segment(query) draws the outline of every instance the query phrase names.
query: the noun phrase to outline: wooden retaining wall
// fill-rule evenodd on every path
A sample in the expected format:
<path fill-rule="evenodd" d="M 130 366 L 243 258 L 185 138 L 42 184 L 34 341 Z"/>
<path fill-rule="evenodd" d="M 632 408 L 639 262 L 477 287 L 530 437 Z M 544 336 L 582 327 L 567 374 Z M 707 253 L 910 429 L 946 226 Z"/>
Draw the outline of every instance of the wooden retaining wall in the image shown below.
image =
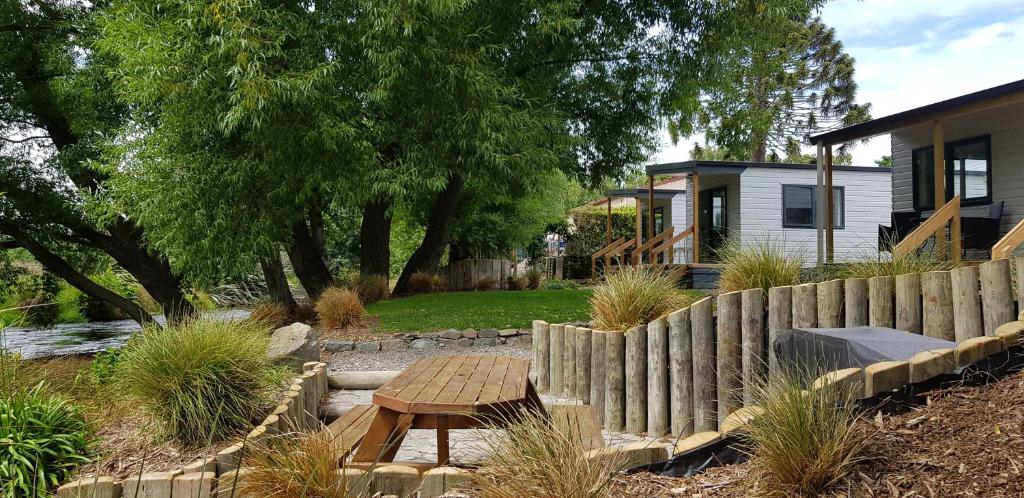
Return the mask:
<path fill-rule="evenodd" d="M 856 278 L 773 288 L 766 292 L 749 290 L 705 298 L 686 308 L 627 331 L 596 331 L 538 321 L 534 323 L 534 367 L 551 371 L 538 373 L 538 389 L 598 406 L 605 429 L 635 433 L 686 435 L 721 429 L 727 420 L 755 402 L 753 387 L 778 365 L 768 348 L 778 332 L 795 327 L 851 327 L 868 325 L 895 328 L 959 343 L 956 349 L 923 352 L 909 362 L 883 362 L 855 372 L 833 372 L 819 383 L 856 380 L 864 383 L 866 397 L 952 371 L 956 365 L 965 365 L 1005 348 L 1016 346 L 1024 323 L 1016 321 L 1024 299 L 1024 287 L 1013 284 L 1012 266 L 1020 279 L 1024 272 L 1024 258 L 996 260 L 958 269 L 888 277 Z"/>

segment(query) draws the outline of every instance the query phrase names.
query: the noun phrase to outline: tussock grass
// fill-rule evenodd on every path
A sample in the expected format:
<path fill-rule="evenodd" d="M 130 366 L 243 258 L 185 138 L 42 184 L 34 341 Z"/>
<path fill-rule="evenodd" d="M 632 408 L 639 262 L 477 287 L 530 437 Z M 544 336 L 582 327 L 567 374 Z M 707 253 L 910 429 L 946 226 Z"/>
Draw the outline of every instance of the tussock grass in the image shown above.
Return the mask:
<path fill-rule="evenodd" d="M 299 433 L 272 439 L 267 444 L 245 449 L 252 452 L 247 458 L 246 472 L 236 487 L 237 496 L 256 496 L 270 498 L 293 498 L 297 497 L 340 498 L 368 496 L 368 480 L 363 478 L 347 479 L 339 475 L 339 463 L 343 455 L 332 442 L 331 437 L 326 431 L 315 433 Z"/>
<path fill-rule="evenodd" d="M 497 284 L 497 280 L 493 277 L 489 276 L 484 276 L 477 280 L 474 284 L 474 288 L 478 291 L 486 291 L 493 290 Z"/>
<path fill-rule="evenodd" d="M 782 369 L 772 374 L 771 379 L 757 387 L 755 402 L 765 411 L 751 422 L 748 438 L 754 465 L 764 475 L 764 495 L 773 497 L 816 496 L 839 483 L 854 470 L 856 466 L 866 460 L 867 438 L 853 427 L 860 417 L 854 402 L 856 398 L 855 386 L 846 385 L 834 386 L 808 391 L 804 390 L 814 379 L 814 373 L 795 367 Z"/>
<path fill-rule="evenodd" d="M 261 416 L 268 403 L 268 389 L 281 378 L 281 371 L 267 359 L 268 336 L 264 327 L 249 322 L 193 320 L 181 325 L 160 330 L 150 329 L 132 339 L 122 351 L 117 368 L 117 387 L 160 421 L 182 444 L 198 446 L 223 439 L 247 428 L 255 417 Z"/>
<path fill-rule="evenodd" d="M 253 322 L 269 329 L 274 329 L 285 325 L 289 318 L 289 310 L 283 305 L 274 301 L 263 301 L 254 306 L 247 320 Z"/>
<path fill-rule="evenodd" d="M 423 272 L 415 272 L 410 277 L 408 288 L 411 294 L 422 294 L 436 292 L 442 292 L 445 288 L 445 283 L 439 275 L 433 273 Z"/>
<path fill-rule="evenodd" d="M 836 278 L 869 278 L 883 276 L 893 276 L 934 271 L 943 271 L 953 269 L 956 265 L 951 261 L 940 259 L 930 252 L 916 252 L 901 256 L 894 256 L 884 259 L 879 255 L 875 256 L 867 255 L 863 260 L 838 266 L 834 271 L 838 274 Z"/>
<path fill-rule="evenodd" d="M 610 488 L 612 476 L 624 467 L 625 462 L 620 458 L 613 456 L 602 458 L 587 458 L 586 452 L 578 443 L 552 426 L 549 420 L 535 415 L 527 415 L 511 424 L 506 430 L 480 431 L 483 448 L 489 455 L 489 461 L 478 471 L 469 474 L 472 489 L 469 494 L 476 498 L 517 498 L 524 497 L 547 498 L 611 498 L 613 494 Z"/>
<path fill-rule="evenodd" d="M 354 292 L 347 289 L 333 287 L 326 290 L 318 300 L 315 307 L 317 316 L 321 326 L 330 329 L 336 329 L 358 324 L 365 318 L 366 312 L 358 295 Z"/>
<path fill-rule="evenodd" d="M 596 328 L 611 330 L 624 330 L 641 324 L 645 324 L 654 319 L 689 305 L 693 299 L 680 292 L 676 285 L 676 281 L 646 268 L 629 266 L 607 276 L 603 284 L 595 288 L 590 299 L 592 317 Z"/>
<path fill-rule="evenodd" d="M 390 285 L 388 277 L 384 275 L 359 275 L 355 280 L 353 288 L 358 295 L 360 300 L 363 304 L 368 305 L 381 300 L 390 298 Z"/>
<path fill-rule="evenodd" d="M 800 284 L 804 259 L 787 254 L 782 243 L 772 239 L 765 239 L 744 246 L 734 240 L 727 242 L 717 253 L 720 262 L 724 267 L 719 279 L 719 291 L 723 293 L 749 289 L 760 288 L 766 292 L 773 287 Z"/>

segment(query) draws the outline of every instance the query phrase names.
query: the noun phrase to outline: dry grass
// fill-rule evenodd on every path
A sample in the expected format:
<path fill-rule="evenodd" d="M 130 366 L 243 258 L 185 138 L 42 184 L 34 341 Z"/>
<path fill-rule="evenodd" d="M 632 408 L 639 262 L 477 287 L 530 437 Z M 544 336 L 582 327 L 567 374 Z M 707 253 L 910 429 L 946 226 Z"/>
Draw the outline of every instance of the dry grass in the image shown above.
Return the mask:
<path fill-rule="evenodd" d="M 274 301 L 263 301 L 254 306 L 247 320 L 255 323 L 269 329 L 274 329 L 286 325 L 290 315 L 286 306 Z"/>
<path fill-rule="evenodd" d="M 612 330 L 626 330 L 687 306 L 691 303 L 692 299 L 679 291 L 674 280 L 645 268 L 628 266 L 608 276 L 603 284 L 595 288 L 590 299 L 591 313 L 597 328 Z"/>
<path fill-rule="evenodd" d="M 540 285 L 542 278 L 542 273 L 540 269 L 534 266 L 529 269 L 527 273 L 528 285 L 528 289 L 538 289 Z"/>
<path fill-rule="evenodd" d="M 482 277 L 475 282 L 474 287 L 477 291 L 484 291 L 493 290 L 497 283 L 497 278 L 486 276 Z"/>
<path fill-rule="evenodd" d="M 526 290 L 530 288 L 530 280 L 526 277 L 513 277 L 509 276 L 506 285 L 508 290 Z"/>
<path fill-rule="evenodd" d="M 800 284 L 803 262 L 802 258 L 790 256 L 786 252 L 782 243 L 767 238 L 749 245 L 741 246 L 738 242 L 730 241 L 717 252 L 720 262 L 724 267 L 719 279 L 719 291 L 723 293 L 749 289 L 762 288 L 765 292 L 772 287 Z"/>
<path fill-rule="evenodd" d="M 764 495 L 773 497 L 816 496 L 843 481 L 860 464 L 866 460 L 867 438 L 853 426 L 861 418 L 854 402 L 860 385 L 835 385 L 809 391 L 803 390 L 814 377 L 814 373 L 796 368 L 781 370 L 768 381 L 757 388 L 756 403 L 764 409 L 763 413 L 751 422 L 748 437 L 754 467 L 762 473 Z"/>
<path fill-rule="evenodd" d="M 253 455 L 248 458 L 247 472 L 235 488 L 239 496 L 256 496 L 270 498 L 294 498 L 298 497 L 339 498 L 367 496 L 368 481 L 364 479 L 349 479 L 339 475 L 339 462 L 343 456 L 333 443 L 330 435 L 325 432 L 315 433 L 301 433 L 273 439 L 262 447 L 252 449 Z"/>
<path fill-rule="evenodd" d="M 355 280 L 353 288 L 358 295 L 360 300 L 365 306 L 388 298 L 390 297 L 390 285 L 388 277 L 384 275 L 359 275 Z"/>
<path fill-rule="evenodd" d="M 547 498 L 609 498 L 613 496 L 611 485 L 613 475 L 621 469 L 625 462 L 616 457 L 598 458 L 587 458 L 586 452 L 578 443 L 553 427 L 547 419 L 532 415 L 528 415 L 510 425 L 505 431 L 479 431 L 490 460 L 478 471 L 469 474 L 472 488 L 470 495 L 476 498 L 517 498 L 524 497 Z"/>
<path fill-rule="evenodd" d="M 340 328 L 359 324 L 366 316 L 366 312 L 358 295 L 351 290 L 333 287 L 326 290 L 318 300 L 315 307 L 320 326 L 330 329 Z"/>
<path fill-rule="evenodd" d="M 409 282 L 409 290 L 411 294 L 420 294 L 438 292 L 445 290 L 445 285 L 441 277 L 437 274 L 425 272 L 416 272 L 411 275 Z"/>
<path fill-rule="evenodd" d="M 922 252 L 899 256 L 894 256 L 888 259 L 882 259 L 879 255 L 867 257 L 861 261 L 838 266 L 836 270 L 837 278 L 869 278 L 883 276 L 896 276 L 905 274 L 922 273 L 933 271 L 943 271 L 953 269 L 956 265 L 950 261 L 938 259 L 935 255 L 929 252 Z"/>

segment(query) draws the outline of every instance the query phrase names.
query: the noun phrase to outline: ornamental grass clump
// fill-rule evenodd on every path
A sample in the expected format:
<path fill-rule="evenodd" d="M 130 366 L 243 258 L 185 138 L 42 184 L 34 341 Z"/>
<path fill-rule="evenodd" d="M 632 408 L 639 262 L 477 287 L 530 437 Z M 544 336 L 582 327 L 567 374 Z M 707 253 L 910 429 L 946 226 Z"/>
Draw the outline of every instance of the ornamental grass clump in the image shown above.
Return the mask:
<path fill-rule="evenodd" d="M 936 257 L 931 251 L 923 251 L 900 255 L 893 255 L 885 260 L 877 255 L 867 255 L 864 259 L 839 266 L 836 272 L 839 278 L 868 278 L 884 276 L 894 277 L 899 275 L 951 270 L 956 266 L 953 262 Z"/>
<path fill-rule="evenodd" d="M 798 368 L 787 368 L 774 373 L 769 380 L 756 387 L 755 401 L 764 411 L 750 423 L 747 435 L 754 468 L 763 474 L 764 494 L 771 497 L 817 496 L 843 480 L 861 463 L 867 459 L 867 443 L 871 439 L 854 426 L 861 418 L 855 403 L 860 384 L 840 383 L 817 389 L 805 390 L 815 377 L 811 372 Z"/>
<path fill-rule="evenodd" d="M 384 275 L 359 275 L 355 280 L 354 289 L 358 295 L 361 302 L 365 305 L 369 305 L 382 300 L 390 298 L 390 285 L 388 277 Z"/>
<path fill-rule="evenodd" d="M 177 440 L 187 445 L 202 445 L 212 441 L 219 441 L 245 430 L 258 418 L 262 418 L 269 403 L 270 390 L 282 377 L 282 373 L 267 357 L 269 336 L 263 326 L 251 322 L 233 321 L 194 320 L 164 330 L 150 329 L 132 339 L 123 350 L 118 361 L 116 384 L 121 390 L 158 419 Z"/>
<path fill-rule="evenodd" d="M 590 299 L 592 317 L 596 328 L 611 330 L 624 330 L 640 325 L 689 305 L 692 300 L 678 290 L 676 280 L 642 267 L 625 267 L 620 270 L 607 276 L 603 284 L 595 288 Z"/>
<path fill-rule="evenodd" d="M 366 316 L 366 311 L 358 295 L 354 292 L 347 289 L 333 287 L 326 290 L 317 301 L 315 308 L 320 325 L 327 329 L 338 329 L 361 323 Z"/>
<path fill-rule="evenodd" d="M 477 471 L 469 473 L 470 489 L 467 494 L 476 498 L 515 498 L 524 497 L 547 498 L 609 498 L 614 496 L 611 486 L 613 476 L 624 468 L 626 462 L 614 452 L 600 457 L 591 457 L 577 439 L 553 427 L 549 418 L 528 414 L 499 430 L 479 430 L 482 449 L 488 456 L 487 463 Z"/>
<path fill-rule="evenodd" d="M 787 253 L 783 244 L 773 240 L 767 239 L 743 245 L 735 241 L 728 241 L 716 254 L 723 268 L 719 278 L 719 291 L 723 293 L 760 288 L 766 292 L 773 287 L 793 285 L 801 283 L 803 259 Z"/>
<path fill-rule="evenodd" d="M 284 305 L 274 301 L 264 301 L 257 304 L 253 307 L 247 320 L 253 322 L 269 329 L 275 329 L 285 325 L 288 321 L 290 314 L 288 308 Z"/>
<path fill-rule="evenodd" d="M 345 456 L 334 443 L 333 436 L 324 431 L 316 433 L 297 433 L 284 437 L 274 438 L 256 448 L 245 448 L 250 455 L 246 457 L 247 462 L 244 477 L 239 479 L 235 491 L 239 497 L 245 496 L 275 498 L 314 497 L 319 498 L 340 498 L 368 496 L 369 480 L 365 477 L 348 477 L 339 473 L 339 464 Z M 222 483 L 226 479 L 230 482 L 232 474 L 220 478 Z"/>

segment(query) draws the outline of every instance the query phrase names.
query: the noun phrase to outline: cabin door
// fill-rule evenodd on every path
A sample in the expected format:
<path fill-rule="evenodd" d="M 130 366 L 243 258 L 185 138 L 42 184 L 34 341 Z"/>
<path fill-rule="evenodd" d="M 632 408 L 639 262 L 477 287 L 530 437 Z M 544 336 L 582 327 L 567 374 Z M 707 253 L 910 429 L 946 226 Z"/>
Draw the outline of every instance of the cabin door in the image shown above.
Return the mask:
<path fill-rule="evenodd" d="M 726 208 L 726 186 L 701 191 L 699 200 L 700 210 L 700 235 L 701 257 L 702 262 L 718 262 L 718 251 L 726 241 L 728 236 L 728 224 Z"/>

